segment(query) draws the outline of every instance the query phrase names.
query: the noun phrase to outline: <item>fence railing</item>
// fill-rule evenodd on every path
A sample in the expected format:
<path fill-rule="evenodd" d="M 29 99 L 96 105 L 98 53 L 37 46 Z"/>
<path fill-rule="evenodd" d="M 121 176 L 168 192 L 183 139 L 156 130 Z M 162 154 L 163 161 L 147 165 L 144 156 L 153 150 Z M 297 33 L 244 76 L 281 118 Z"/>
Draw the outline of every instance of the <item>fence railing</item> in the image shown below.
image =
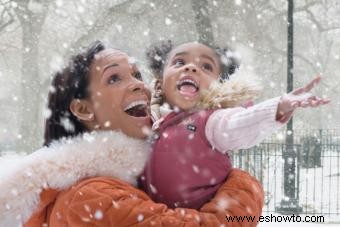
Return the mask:
<path fill-rule="evenodd" d="M 295 174 L 296 184 L 288 186 L 294 188 L 295 194 L 301 214 L 312 215 L 325 215 L 340 222 L 340 134 L 333 130 L 312 130 L 304 132 L 300 131 L 294 132 L 294 136 L 295 168 Z M 286 150 L 286 145 L 280 136 L 274 136 L 263 143 L 250 149 L 237 151 L 232 153 L 233 166 L 247 171 L 254 175 L 263 185 L 265 192 L 265 202 L 264 213 L 279 213 L 282 202 L 285 198 L 284 187 L 288 187 L 284 184 L 284 157 Z"/>

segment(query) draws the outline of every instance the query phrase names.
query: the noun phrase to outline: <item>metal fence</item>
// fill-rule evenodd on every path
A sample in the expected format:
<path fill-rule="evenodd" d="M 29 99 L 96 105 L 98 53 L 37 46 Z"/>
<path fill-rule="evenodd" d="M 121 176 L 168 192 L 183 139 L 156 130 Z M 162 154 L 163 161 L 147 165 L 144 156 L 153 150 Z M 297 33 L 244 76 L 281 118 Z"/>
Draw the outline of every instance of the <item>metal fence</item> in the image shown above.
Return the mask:
<path fill-rule="evenodd" d="M 294 131 L 294 155 L 291 161 L 295 163 L 293 171 L 294 175 L 288 175 L 288 178 L 294 179 L 294 184 L 288 185 L 284 177 L 285 166 L 284 161 L 284 157 L 287 151 L 287 146 L 281 135 L 275 136 L 269 139 L 257 146 L 250 149 L 233 152 L 232 157 L 234 166 L 245 170 L 256 176 L 263 186 L 265 191 L 265 202 L 264 213 L 282 213 L 282 205 L 284 201 L 288 201 L 285 191 L 289 186 L 295 194 L 293 196 L 296 200 L 298 207 L 294 207 L 290 212 L 308 215 L 322 215 L 339 221 L 340 211 L 340 133 L 336 130 L 308 130 L 303 131 Z"/>

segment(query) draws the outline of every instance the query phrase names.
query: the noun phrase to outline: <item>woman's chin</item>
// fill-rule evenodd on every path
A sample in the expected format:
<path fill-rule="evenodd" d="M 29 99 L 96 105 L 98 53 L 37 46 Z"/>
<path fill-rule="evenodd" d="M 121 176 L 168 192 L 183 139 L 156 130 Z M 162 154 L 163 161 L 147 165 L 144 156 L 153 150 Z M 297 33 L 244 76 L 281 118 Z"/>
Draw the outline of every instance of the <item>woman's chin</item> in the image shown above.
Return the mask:
<path fill-rule="evenodd" d="M 129 136 L 141 139 L 144 139 L 151 135 L 151 125 L 152 127 L 151 117 L 148 115 L 144 117 L 139 117 L 129 116 L 131 129 L 130 126 L 126 133 L 124 134 L 127 134 Z"/>

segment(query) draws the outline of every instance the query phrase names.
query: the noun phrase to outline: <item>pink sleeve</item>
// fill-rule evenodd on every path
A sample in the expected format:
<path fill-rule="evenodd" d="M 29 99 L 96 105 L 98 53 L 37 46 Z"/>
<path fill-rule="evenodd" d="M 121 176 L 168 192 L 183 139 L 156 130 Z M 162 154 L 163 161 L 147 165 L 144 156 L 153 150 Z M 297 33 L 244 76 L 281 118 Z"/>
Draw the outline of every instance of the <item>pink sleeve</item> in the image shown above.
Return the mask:
<path fill-rule="evenodd" d="M 280 98 L 281 97 L 277 97 L 247 108 L 240 107 L 217 110 L 208 119 L 205 130 L 206 136 L 211 145 L 222 152 L 226 152 L 230 150 L 246 149 L 258 144 L 268 136 L 282 127 L 285 122 L 277 121 L 276 118 L 277 108 Z"/>

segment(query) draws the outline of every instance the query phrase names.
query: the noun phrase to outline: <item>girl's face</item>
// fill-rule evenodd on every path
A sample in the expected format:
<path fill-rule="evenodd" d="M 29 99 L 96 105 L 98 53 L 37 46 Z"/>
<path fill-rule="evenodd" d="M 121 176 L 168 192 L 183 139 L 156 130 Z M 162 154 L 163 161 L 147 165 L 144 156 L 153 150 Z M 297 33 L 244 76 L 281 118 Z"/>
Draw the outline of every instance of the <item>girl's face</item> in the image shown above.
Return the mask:
<path fill-rule="evenodd" d="M 113 130 L 120 130 L 127 135 L 136 138 L 146 138 L 146 131 L 151 127 L 150 110 L 149 112 L 150 91 L 145 87 L 140 73 L 136 66 L 131 60 L 127 54 L 117 50 L 111 49 L 107 49 L 98 53 L 95 57 L 90 67 L 90 77 L 89 90 L 90 96 L 88 99 L 94 114 L 94 128 Z"/>
<path fill-rule="evenodd" d="M 166 100 L 172 107 L 177 107 L 182 110 L 190 110 L 196 105 L 200 98 L 200 90 L 208 89 L 211 83 L 219 78 L 220 70 L 220 61 L 215 52 L 210 48 L 202 44 L 196 43 L 187 43 L 179 46 L 172 50 L 169 55 L 169 58 L 164 68 L 163 75 L 162 89 Z"/>

